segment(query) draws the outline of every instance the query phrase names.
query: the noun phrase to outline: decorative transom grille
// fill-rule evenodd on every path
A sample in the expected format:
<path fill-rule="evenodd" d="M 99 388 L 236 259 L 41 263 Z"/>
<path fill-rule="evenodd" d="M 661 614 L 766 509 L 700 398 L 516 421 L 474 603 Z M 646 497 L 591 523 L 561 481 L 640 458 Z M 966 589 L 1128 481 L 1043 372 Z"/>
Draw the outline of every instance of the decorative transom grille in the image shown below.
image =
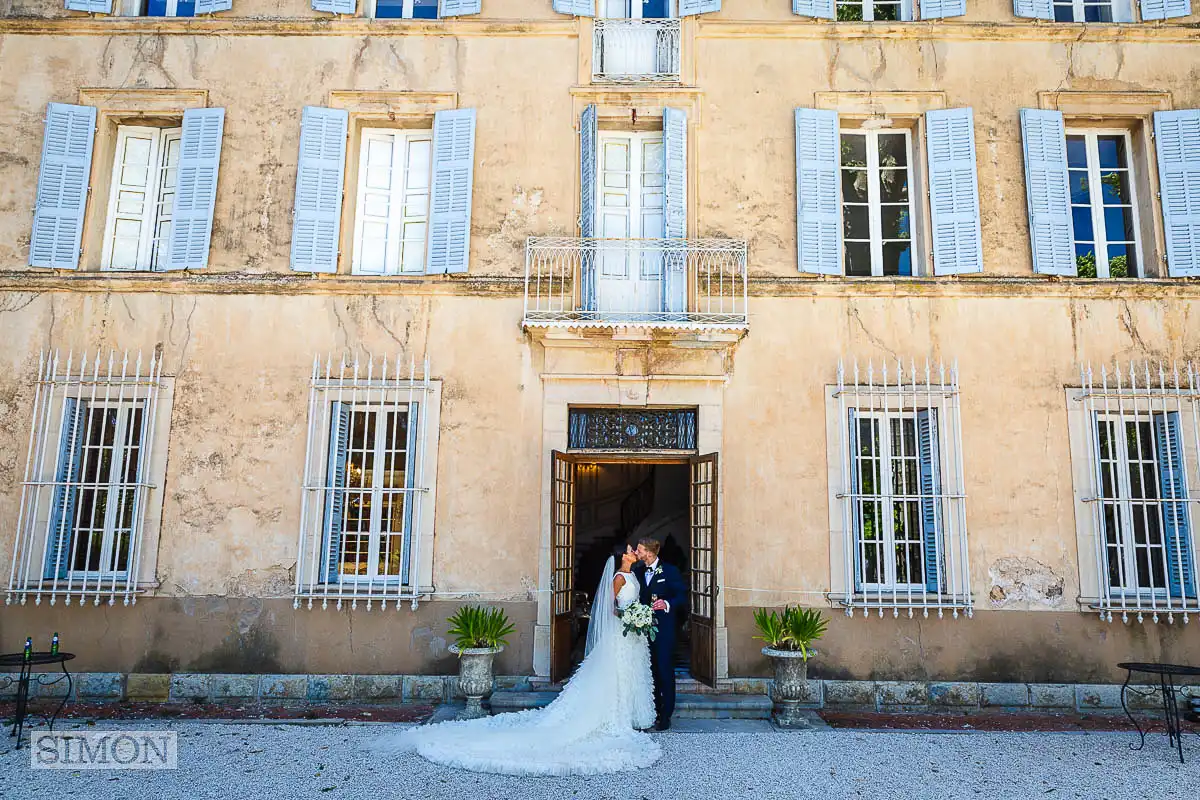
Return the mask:
<path fill-rule="evenodd" d="M 1090 605 L 1110 622 L 1115 611 L 1127 622 L 1132 611 L 1140 622 L 1148 612 L 1156 623 L 1163 613 L 1173 623 L 1175 613 L 1182 613 L 1184 622 L 1200 609 L 1195 536 L 1200 489 L 1188 479 L 1200 473 L 1200 389 L 1194 364 L 1168 366 L 1146 362 L 1124 366 L 1081 367 L 1081 397 L 1086 417 L 1089 484 L 1083 502 L 1089 513 L 1096 564 L 1098 599 Z"/>
<path fill-rule="evenodd" d="M 114 604 L 119 597 L 127 605 L 135 602 L 141 565 L 144 521 L 150 484 L 150 468 L 161 380 L 160 357 L 116 352 L 61 356 L 58 351 L 41 354 L 35 392 L 32 429 L 22 490 L 7 601 L 24 604 L 31 594 L 38 605 L 45 596 L 52 606 L 58 600 Z"/>
<path fill-rule="evenodd" d="M 569 412 L 569 449 L 627 450 L 694 450 L 696 446 L 697 409 L 634 409 L 612 408 L 572 408 Z"/>
<path fill-rule="evenodd" d="M 840 432 L 841 490 L 838 494 L 843 513 L 845 593 L 837 598 L 852 616 L 855 609 L 901 612 L 943 615 L 947 609 L 957 618 L 961 610 L 970 618 L 973 612 L 968 559 L 957 367 L 926 363 L 923 369 L 896 360 L 860 367 L 856 361 L 849 371 L 839 362 L 836 398 Z"/>
<path fill-rule="evenodd" d="M 306 598 L 308 609 L 319 599 L 322 608 L 347 602 L 354 609 L 364 600 L 367 608 L 410 600 L 415 608 L 420 592 L 419 570 L 422 521 L 431 487 L 425 480 L 429 423 L 437 401 L 439 384 L 430 380 L 428 360 L 419 368 L 414 360 L 350 356 L 318 358 L 314 359 L 310 383 L 309 421 L 296 583 L 296 607 Z"/>

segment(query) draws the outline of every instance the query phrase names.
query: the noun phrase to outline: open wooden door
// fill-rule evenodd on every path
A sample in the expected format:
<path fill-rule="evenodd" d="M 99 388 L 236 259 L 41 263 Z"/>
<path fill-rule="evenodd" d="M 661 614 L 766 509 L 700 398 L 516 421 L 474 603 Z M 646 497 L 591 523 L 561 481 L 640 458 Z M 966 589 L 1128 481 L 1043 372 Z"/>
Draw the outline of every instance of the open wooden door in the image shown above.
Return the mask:
<path fill-rule="evenodd" d="M 551 521 L 551 580 L 550 679 L 555 682 L 563 680 L 569 675 L 571 647 L 574 592 L 575 523 L 576 501 L 576 458 L 558 451 L 552 451 Z"/>
<path fill-rule="evenodd" d="M 691 654 L 691 674 L 694 679 L 710 686 L 714 685 L 716 677 L 716 633 L 715 626 L 717 551 L 718 456 L 714 453 L 690 458 L 690 590 L 689 594 Z"/>

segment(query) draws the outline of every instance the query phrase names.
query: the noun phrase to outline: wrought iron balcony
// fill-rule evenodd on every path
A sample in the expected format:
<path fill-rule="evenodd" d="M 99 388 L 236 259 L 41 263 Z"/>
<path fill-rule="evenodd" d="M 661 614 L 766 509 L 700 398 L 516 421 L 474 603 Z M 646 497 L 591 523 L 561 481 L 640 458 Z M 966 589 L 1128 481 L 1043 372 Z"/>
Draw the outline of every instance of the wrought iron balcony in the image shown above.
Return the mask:
<path fill-rule="evenodd" d="M 593 44 L 593 82 L 607 83 L 678 82 L 680 78 L 680 21 L 676 19 L 595 19 L 594 23 Z"/>
<path fill-rule="evenodd" d="M 534 237 L 527 239 L 524 325 L 528 327 L 652 327 L 674 329 L 746 329 L 747 323 L 746 241 L 729 239 L 615 239 L 560 237 Z"/>

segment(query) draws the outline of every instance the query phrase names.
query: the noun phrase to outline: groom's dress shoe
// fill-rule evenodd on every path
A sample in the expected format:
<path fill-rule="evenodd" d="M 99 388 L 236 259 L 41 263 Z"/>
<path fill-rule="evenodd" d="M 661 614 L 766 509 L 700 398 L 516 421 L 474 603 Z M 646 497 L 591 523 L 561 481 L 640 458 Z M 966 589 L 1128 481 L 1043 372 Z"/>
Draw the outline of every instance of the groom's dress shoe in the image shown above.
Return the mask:
<path fill-rule="evenodd" d="M 670 729 L 671 725 L 670 720 L 659 722 L 655 725 L 654 730 L 658 732 L 666 731 Z"/>

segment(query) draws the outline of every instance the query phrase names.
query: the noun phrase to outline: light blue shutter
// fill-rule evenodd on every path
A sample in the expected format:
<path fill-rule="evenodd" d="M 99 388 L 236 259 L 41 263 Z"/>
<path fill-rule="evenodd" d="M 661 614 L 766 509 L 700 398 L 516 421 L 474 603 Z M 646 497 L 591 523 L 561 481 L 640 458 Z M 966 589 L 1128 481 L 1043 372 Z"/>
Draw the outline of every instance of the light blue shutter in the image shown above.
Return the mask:
<path fill-rule="evenodd" d="M 1067 163 L 1064 120 L 1061 112 L 1026 108 L 1020 110 L 1024 154 L 1027 202 L 1034 271 L 1041 274 L 1073 276 L 1077 274 L 1073 240 L 1073 231 Z"/>
<path fill-rule="evenodd" d="M 797 179 L 797 238 L 799 271 L 808 273 L 838 275 L 842 274 L 842 233 L 840 175 L 840 138 L 838 116 L 835 111 L 798 108 L 795 112 Z"/>
<path fill-rule="evenodd" d="M 417 471 L 418 443 L 417 435 L 419 422 L 419 403 L 411 402 L 408 407 L 407 424 L 407 446 L 405 467 L 406 489 L 414 490 L 418 488 L 416 481 Z M 405 585 L 410 585 L 410 557 L 412 539 L 420 533 L 413 530 L 413 511 L 417 493 L 412 490 L 404 496 L 405 524 L 402 542 L 401 582 Z"/>
<path fill-rule="evenodd" d="M 351 418 L 351 406 L 341 402 L 333 402 L 331 415 L 326 480 L 326 498 L 323 525 L 326 558 L 323 567 L 323 578 L 325 583 L 334 583 L 340 581 L 339 565 L 346 493 L 346 479 Z"/>
<path fill-rule="evenodd" d="M 939 276 L 982 272 L 982 248 L 976 161 L 972 110 L 968 107 L 926 112 L 926 123 L 934 274 Z"/>
<path fill-rule="evenodd" d="M 1200 110 L 1154 112 L 1154 123 L 1159 172 L 1160 192 L 1166 238 L 1167 264 L 1168 275 L 1172 277 L 1200 277 Z"/>
<path fill-rule="evenodd" d="M 432 182 L 430 205 L 429 240 L 426 274 L 451 274 L 467 272 L 468 267 L 472 203 L 473 169 L 476 113 L 474 108 L 436 112 L 434 120 Z"/>
<path fill-rule="evenodd" d="M 356 12 L 357 4 L 357 0 L 312 0 L 312 8 L 317 11 L 351 15 Z"/>
<path fill-rule="evenodd" d="M 966 14 L 966 0 L 922 0 L 920 7 L 920 19 L 927 19 L 944 18 L 962 16 Z"/>
<path fill-rule="evenodd" d="M 1170 596 L 1175 598 L 1196 596 L 1193 566 L 1195 562 L 1190 533 L 1186 483 L 1180 432 L 1180 416 L 1178 412 L 1154 413 L 1154 427 L 1157 446 L 1162 503 L 1161 504 L 1167 553 L 1168 587 Z"/>
<path fill-rule="evenodd" d="M 175 270 L 205 268 L 208 263 L 217 185 L 225 111 L 222 107 L 185 110 L 177 173 L 177 181 L 167 262 L 162 269 Z"/>
<path fill-rule="evenodd" d="M 919 470 L 919 489 L 922 496 L 921 507 L 924 553 L 925 584 L 927 593 L 939 593 L 941 584 L 939 578 L 944 576 L 940 551 L 942 520 L 940 498 L 936 497 L 941 491 L 937 418 L 936 409 L 928 409 L 917 412 L 917 427 Z"/>
<path fill-rule="evenodd" d="M 1141 0 L 1141 16 L 1144 21 L 1158 20 L 1185 17 L 1191 15 L 1191 0 Z"/>
<path fill-rule="evenodd" d="M 80 254 L 82 227 L 88 192 L 96 118 L 96 108 L 50 102 L 47 109 L 42 156 L 36 196 L 36 203 L 30 245 L 29 264 L 36 267 L 77 269 Z"/>
<path fill-rule="evenodd" d="M 678 17 L 690 16 L 720 11 L 721 7 L 721 0 L 678 0 Z"/>
<path fill-rule="evenodd" d="M 50 521 L 47 533 L 48 539 L 43 575 L 44 579 L 66 578 L 70 553 L 70 544 L 73 536 L 78 494 L 78 483 L 81 470 L 84 441 L 84 420 L 86 405 L 75 398 L 66 398 L 64 402 L 63 423 L 58 453 Z"/>
<path fill-rule="evenodd" d="M 861 544 L 864 534 L 861 528 L 862 519 L 860 514 L 861 502 L 859 497 L 861 493 L 860 470 L 859 434 L 856 408 L 848 408 L 848 430 L 847 441 L 850 470 L 850 485 L 849 489 L 851 496 L 850 509 L 851 519 L 844 522 L 853 530 L 854 552 L 846 555 L 853 560 L 854 570 L 854 591 L 862 591 L 862 577 L 863 569 Z"/>
<path fill-rule="evenodd" d="M 340 228 L 348 119 L 348 112 L 340 109 L 305 107 L 302 114 L 291 249 L 291 269 L 305 272 L 336 272 Z"/>
<path fill-rule="evenodd" d="M 1014 15 L 1018 17 L 1047 20 L 1054 20 L 1053 0 L 1014 0 Z"/>
<path fill-rule="evenodd" d="M 792 12 L 797 15 L 832 20 L 836 17 L 835 0 L 792 0 Z"/>
<path fill-rule="evenodd" d="M 69 10 L 98 13 L 107 14 L 111 14 L 112 8 L 112 0 L 65 0 L 65 8 Z"/>
<path fill-rule="evenodd" d="M 673 108 L 663 108 L 664 188 L 664 228 L 666 239 L 685 239 L 687 235 L 687 118 L 685 110 Z M 663 311 L 681 313 L 686 310 L 687 294 L 687 250 L 682 248 L 668 249 L 664 260 Z"/>
<path fill-rule="evenodd" d="M 596 105 L 588 105 L 581 114 L 580 123 L 580 213 L 579 224 L 581 237 L 589 239 L 595 236 L 596 194 L 598 131 Z M 585 245 L 581 255 L 581 310 L 596 311 L 595 253 L 593 248 Z"/>
<path fill-rule="evenodd" d="M 440 0 L 439 16 L 443 18 L 477 14 L 481 13 L 481 0 Z"/>
<path fill-rule="evenodd" d="M 232 0 L 195 0 L 195 15 L 209 14 L 221 11 L 226 11 L 232 9 Z"/>
<path fill-rule="evenodd" d="M 583 17 L 591 17 L 595 16 L 595 0 L 553 0 L 552 7 L 556 12 L 568 15 Z"/>

